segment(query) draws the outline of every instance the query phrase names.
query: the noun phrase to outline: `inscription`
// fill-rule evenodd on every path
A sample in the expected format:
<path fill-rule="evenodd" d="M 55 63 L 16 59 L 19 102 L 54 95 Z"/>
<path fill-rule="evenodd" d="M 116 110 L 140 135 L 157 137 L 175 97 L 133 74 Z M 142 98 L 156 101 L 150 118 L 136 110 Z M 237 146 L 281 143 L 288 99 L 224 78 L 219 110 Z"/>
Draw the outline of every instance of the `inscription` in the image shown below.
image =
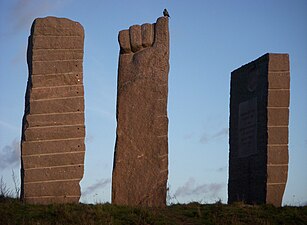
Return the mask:
<path fill-rule="evenodd" d="M 257 98 L 254 98 L 247 101 L 243 102 L 239 104 L 239 140 L 238 157 L 246 157 L 257 153 Z"/>

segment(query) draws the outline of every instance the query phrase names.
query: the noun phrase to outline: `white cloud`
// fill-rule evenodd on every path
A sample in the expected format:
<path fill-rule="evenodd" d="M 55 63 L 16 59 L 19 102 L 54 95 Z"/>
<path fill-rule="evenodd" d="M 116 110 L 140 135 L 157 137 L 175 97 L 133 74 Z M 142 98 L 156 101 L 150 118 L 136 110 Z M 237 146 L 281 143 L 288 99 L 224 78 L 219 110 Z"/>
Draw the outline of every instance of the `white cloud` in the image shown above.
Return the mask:
<path fill-rule="evenodd" d="M 15 3 L 10 9 L 10 14 L 9 12 L 10 17 L 9 19 L 12 23 L 11 29 L 12 28 L 11 32 L 15 33 L 24 28 L 25 28 L 29 29 L 31 24 L 35 18 L 41 16 L 45 16 L 45 14 L 49 13 L 53 10 L 58 8 L 62 5 L 68 1 L 60 0 L 19 0 L 15 2 Z"/>
<path fill-rule="evenodd" d="M 11 169 L 14 167 L 18 166 L 20 162 L 20 153 L 21 155 L 20 148 L 20 141 L 17 141 L 17 139 L 14 139 L 10 145 L 6 145 L 0 152 L 0 168 L 3 169 L 9 168 Z"/>
<path fill-rule="evenodd" d="M 190 197 L 194 196 L 207 195 L 211 197 L 217 197 L 218 194 L 221 190 L 223 186 L 223 184 L 219 183 L 199 184 L 198 186 L 194 178 L 191 177 L 184 185 L 176 189 L 175 196 L 178 197 L 185 197 L 190 196 Z"/>

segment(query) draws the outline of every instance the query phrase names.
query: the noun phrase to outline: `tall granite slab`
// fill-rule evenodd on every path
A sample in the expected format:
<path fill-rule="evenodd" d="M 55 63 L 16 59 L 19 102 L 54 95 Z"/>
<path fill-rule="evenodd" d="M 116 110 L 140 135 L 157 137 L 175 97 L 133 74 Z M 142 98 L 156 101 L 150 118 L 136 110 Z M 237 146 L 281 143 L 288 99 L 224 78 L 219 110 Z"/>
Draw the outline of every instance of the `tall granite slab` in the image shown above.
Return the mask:
<path fill-rule="evenodd" d="M 29 72 L 25 101 L 25 109 L 23 121 L 21 148 L 21 199 L 28 203 L 42 204 L 57 203 L 78 203 L 80 196 L 80 187 L 79 183 L 83 176 L 85 147 L 84 142 L 85 137 L 84 110 L 83 63 L 84 31 L 80 23 L 63 18 L 47 17 L 37 19 L 33 22 L 28 43 L 27 59 Z"/>
<path fill-rule="evenodd" d="M 166 205 L 166 195 L 168 172 L 168 124 L 167 109 L 168 87 L 169 57 L 169 42 L 168 17 L 159 17 L 155 24 L 147 24 L 130 26 L 129 30 L 123 30 L 119 32 L 119 38 L 120 50 L 118 74 L 117 101 L 117 128 L 112 181 L 112 203 L 117 204 L 124 205 L 161 207 Z"/>
<path fill-rule="evenodd" d="M 228 202 L 243 201 L 250 204 L 272 204 L 276 206 L 281 206 L 284 192 L 287 180 L 288 168 L 288 135 L 289 113 L 290 81 L 290 77 L 289 58 L 288 54 L 266 54 L 256 60 L 239 68 L 231 73 L 230 114 L 230 133 L 229 172 L 228 195 Z"/>

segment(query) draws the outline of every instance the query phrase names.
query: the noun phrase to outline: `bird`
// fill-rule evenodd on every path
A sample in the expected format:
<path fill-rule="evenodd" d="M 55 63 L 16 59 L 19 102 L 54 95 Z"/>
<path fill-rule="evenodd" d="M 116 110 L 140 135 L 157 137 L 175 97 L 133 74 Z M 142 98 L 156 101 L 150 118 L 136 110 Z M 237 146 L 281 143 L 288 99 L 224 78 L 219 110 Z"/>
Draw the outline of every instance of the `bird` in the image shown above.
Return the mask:
<path fill-rule="evenodd" d="M 163 16 L 170 17 L 170 16 L 166 8 L 163 10 Z"/>

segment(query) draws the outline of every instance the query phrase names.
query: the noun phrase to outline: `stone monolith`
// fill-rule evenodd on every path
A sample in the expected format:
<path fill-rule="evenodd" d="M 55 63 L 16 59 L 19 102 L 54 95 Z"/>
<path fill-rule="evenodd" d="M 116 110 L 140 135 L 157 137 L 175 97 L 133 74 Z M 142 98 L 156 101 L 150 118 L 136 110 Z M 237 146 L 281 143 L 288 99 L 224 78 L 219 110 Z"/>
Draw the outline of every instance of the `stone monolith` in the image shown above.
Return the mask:
<path fill-rule="evenodd" d="M 166 196 L 168 172 L 168 124 L 167 109 L 168 87 L 169 57 L 169 42 L 168 17 L 159 17 L 155 24 L 147 24 L 130 26 L 129 30 L 123 30 L 119 32 L 119 37 L 120 50 L 118 74 L 117 101 L 117 132 L 114 159 L 112 183 L 112 203 L 124 205 L 137 205 L 157 207 L 166 206 Z"/>
<path fill-rule="evenodd" d="M 230 110 L 230 137 L 228 199 L 229 204 L 236 201 L 243 201 L 250 204 L 272 204 L 276 206 L 281 206 L 283 194 L 286 186 L 288 170 L 288 134 L 289 112 L 290 80 L 289 58 L 288 54 L 265 54 L 265 55 L 250 63 L 232 72 L 231 77 Z"/>
<path fill-rule="evenodd" d="M 83 176 L 85 147 L 84 142 L 85 137 L 84 110 L 83 63 L 84 31 L 82 26 L 78 23 L 64 18 L 47 17 L 37 19 L 33 22 L 28 43 L 27 57 L 29 72 L 25 101 L 25 109 L 23 121 L 21 148 L 21 199 L 28 203 L 44 204 L 55 203 L 78 203 L 80 196 L 80 187 L 79 183 Z"/>

